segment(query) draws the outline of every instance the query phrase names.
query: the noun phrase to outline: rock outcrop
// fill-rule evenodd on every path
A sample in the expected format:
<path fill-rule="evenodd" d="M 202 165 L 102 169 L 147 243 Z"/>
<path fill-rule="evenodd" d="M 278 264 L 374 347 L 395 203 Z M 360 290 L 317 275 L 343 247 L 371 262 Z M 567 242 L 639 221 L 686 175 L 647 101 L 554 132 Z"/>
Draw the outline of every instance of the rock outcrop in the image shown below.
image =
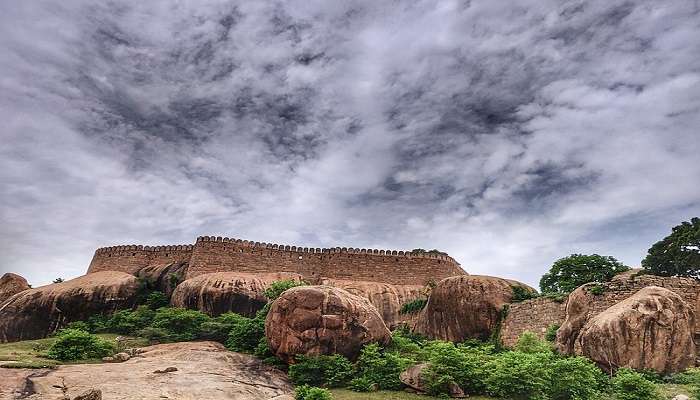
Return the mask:
<path fill-rule="evenodd" d="M 218 272 L 196 276 L 181 283 L 174 291 L 171 300 L 171 304 L 176 307 L 181 307 L 199 310 L 211 315 L 217 315 L 227 312 L 234 312 L 246 316 L 251 317 L 268 302 L 263 292 L 271 283 L 281 280 L 289 280 L 302 281 L 301 275 L 294 273 L 274 273 L 252 274 L 233 272 Z"/>
<path fill-rule="evenodd" d="M 270 350 L 280 358 L 288 362 L 293 362 L 296 354 L 318 355 L 325 354 L 340 354 L 352 359 L 356 358 L 363 345 L 371 342 L 388 343 L 390 339 L 390 333 L 376 309 L 367 299 L 352 294 L 342 289 L 329 286 L 304 286 L 288 290 L 273 302 L 265 322 L 265 332 Z"/>
<path fill-rule="evenodd" d="M 638 369 L 652 369 L 660 373 L 672 373 L 681 371 L 694 365 L 696 348 L 693 340 L 695 321 L 694 310 L 678 294 L 660 287 L 650 286 L 642 289 L 633 295 L 590 319 L 582 328 L 573 342 L 575 354 L 587 356 L 607 371 L 623 367 Z"/>
<path fill-rule="evenodd" d="M 502 316 L 503 305 L 511 302 L 513 295 L 513 286 L 519 285 L 533 290 L 526 285 L 504 279 L 485 276 L 470 275 L 446 278 L 440 281 L 432 291 L 426 306 L 420 314 L 416 323 L 415 332 L 430 338 L 458 342 L 471 338 L 487 339 L 497 326 Z"/>
<path fill-rule="evenodd" d="M 92 389 L 102 393 L 103 398 L 114 400 L 159 399 L 198 399 L 221 400 L 226 399 L 249 400 L 270 399 L 291 400 L 293 389 L 284 372 L 264 364 L 260 360 L 248 355 L 229 352 L 220 344 L 212 342 L 184 342 L 158 345 L 143 348 L 139 356 L 122 363 L 112 364 L 89 364 L 63 365 L 53 370 L 31 375 L 24 378 L 35 393 L 23 398 L 31 399 L 54 400 L 71 399 Z M 61 393 L 64 388 L 67 394 Z"/>
<path fill-rule="evenodd" d="M 41 338 L 53 333 L 70 322 L 87 319 L 96 314 L 108 314 L 118 309 L 129 308 L 134 305 L 138 289 L 137 277 L 123 272 L 104 271 L 83 276 L 67 281 L 20 292 L 6 300 L 0 307 L 0 342 Z"/>
<path fill-rule="evenodd" d="M 163 292 L 170 297 L 179 283 L 183 281 L 187 271 L 188 262 L 169 262 L 149 265 L 137 271 L 136 276 L 141 279 L 148 282 L 149 288 Z"/>
<path fill-rule="evenodd" d="M 25 278 L 13 273 L 5 273 L 0 279 L 0 304 L 12 296 L 24 290 L 31 289 Z"/>
<path fill-rule="evenodd" d="M 409 314 L 400 314 L 400 310 L 403 304 L 426 296 L 426 287 L 419 285 L 395 285 L 377 282 L 344 280 L 333 280 L 329 279 L 323 281 L 323 284 L 341 288 L 351 293 L 367 299 L 377 310 L 382 317 L 385 323 L 391 330 L 400 324 L 409 322 L 413 315 Z"/>

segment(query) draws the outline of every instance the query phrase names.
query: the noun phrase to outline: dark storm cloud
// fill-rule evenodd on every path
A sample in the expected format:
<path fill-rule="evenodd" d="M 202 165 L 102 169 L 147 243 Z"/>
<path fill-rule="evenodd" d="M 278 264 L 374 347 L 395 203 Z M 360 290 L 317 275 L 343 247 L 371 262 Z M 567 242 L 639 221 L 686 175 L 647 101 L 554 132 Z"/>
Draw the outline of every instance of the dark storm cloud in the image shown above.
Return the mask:
<path fill-rule="evenodd" d="M 575 251 L 608 253 L 636 266 L 648 245 L 681 220 L 698 213 L 700 75 L 699 10 L 695 1 L 610 3 L 605 1 L 427 2 L 209 2 L 11 2 L 0 6 L 0 134 L 0 195 L 0 269 L 18 271 L 38 283 L 83 273 L 96 246 L 124 243 L 165 244 L 190 242 L 197 234 L 219 234 L 263 241 L 318 246 L 338 245 L 390 248 L 439 248 L 453 255 L 471 272 L 487 272 L 534 282 L 552 260 Z"/>

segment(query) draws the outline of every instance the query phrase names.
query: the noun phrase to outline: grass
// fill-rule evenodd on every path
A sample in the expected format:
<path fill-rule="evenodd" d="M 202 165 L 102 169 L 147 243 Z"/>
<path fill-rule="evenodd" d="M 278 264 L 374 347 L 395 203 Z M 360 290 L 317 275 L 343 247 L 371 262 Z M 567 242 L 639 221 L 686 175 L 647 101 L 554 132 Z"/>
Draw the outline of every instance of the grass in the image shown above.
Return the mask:
<path fill-rule="evenodd" d="M 0 343 L 0 367 L 5 368 L 52 368 L 61 364 L 71 364 L 100 363 L 100 359 L 81 360 L 69 362 L 62 362 L 47 358 L 45 354 L 57 338 L 44 338 L 46 339 L 29 340 L 7 343 Z M 125 347 L 137 347 L 147 345 L 147 342 L 143 339 L 128 338 L 123 342 Z M 113 343 L 116 343 L 117 334 L 98 334 L 98 336 Z"/>
<path fill-rule="evenodd" d="M 381 391 L 366 393 L 361 393 L 352 391 L 345 389 L 332 389 L 331 392 L 334 400 L 416 400 L 437 399 L 437 397 L 423 395 L 401 391 Z M 469 400 L 491 400 L 494 398 L 479 396 L 469 396 Z"/>

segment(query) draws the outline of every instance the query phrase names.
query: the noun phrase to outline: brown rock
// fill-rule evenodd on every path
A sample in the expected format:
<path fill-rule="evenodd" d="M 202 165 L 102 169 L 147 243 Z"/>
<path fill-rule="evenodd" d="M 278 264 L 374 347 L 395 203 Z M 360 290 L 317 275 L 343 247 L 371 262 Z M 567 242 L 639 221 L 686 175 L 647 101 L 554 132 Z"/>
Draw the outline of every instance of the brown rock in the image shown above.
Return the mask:
<path fill-rule="evenodd" d="M 268 302 L 263 292 L 272 282 L 288 279 L 302 281 L 301 275 L 293 273 L 276 273 L 252 274 L 233 272 L 219 272 L 196 276 L 181 283 L 174 291 L 171 300 L 171 304 L 176 307 L 181 307 L 199 310 L 211 315 L 217 315 L 227 312 L 232 312 L 251 317 Z"/>
<path fill-rule="evenodd" d="M 132 357 L 127 353 L 125 352 L 121 352 L 116 354 L 113 356 L 114 361 L 119 362 L 123 362 L 127 361 Z"/>
<path fill-rule="evenodd" d="M 145 347 L 141 356 L 122 363 L 110 364 L 84 364 L 62 365 L 53 370 L 31 375 L 21 384 L 30 385 L 36 393 L 34 398 L 45 400 L 64 400 L 62 390 L 57 390 L 53 385 L 66 388 L 69 399 L 92 388 L 100 388 L 103 398 L 113 400 L 141 400 L 166 398 L 183 400 L 192 399 L 222 400 L 227 399 L 248 400 L 271 399 L 286 399 L 282 396 L 293 394 L 293 389 L 284 372 L 264 364 L 253 356 L 230 352 L 222 345 L 214 342 L 182 342 Z M 153 374 L 154 370 L 167 370 L 166 366 L 176 368 L 178 373 Z"/>
<path fill-rule="evenodd" d="M 175 367 L 168 367 L 162 370 L 156 370 L 152 373 L 158 374 L 174 372 L 178 371 L 179 370 Z"/>
<path fill-rule="evenodd" d="M 73 398 L 73 400 L 102 400 L 102 394 L 101 390 L 91 389 Z"/>
<path fill-rule="evenodd" d="M 5 273 L 0 279 L 0 304 L 14 295 L 30 288 L 25 278 L 13 273 Z"/>
<path fill-rule="evenodd" d="M 556 346 L 559 352 L 566 354 L 574 354 L 574 349 L 575 343 L 580 331 L 588 321 L 590 314 L 590 308 L 594 300 L 594 295 L 589 291 L 593 284 L 588 284 L 579 287 L 569 294 L 566 305 L 565 320 L 557 331 Z"/>
<path fill-rule="evenodd" d="M 296 354 L 318 355 L 323 354 L 340 354 L 352 359 L 356 358 L 363 345 L 371 342 L 388 343 L 390 339 L 390 333 L 376 309 L 368 300 L 338 288 L 327 286 L 305 286 L 291 289 L 285 292 L 272 304 L 265 322 L 265 331 L 271 351 L 286 362 L 293 362 Z"/>
<path fill-rule="evenodd" d="M 403 304 L 426 296 L 426 287 L 419 285 L 395 285 L 377 282 L 342 280 L 336 280 L 326 279 L 323 284 L 341 288 L 355 295 L 366 298 L 377 310 L 382 317 L 385 323 L 390 329 L 394 329 L 398 325 L 409 322 L 414 315 L 408 314 L 400 314 L 400 310 Z"/>
<path fill-rule="evenodd" d="M 426 363 L 420 363 L 422 364 L 417 364 L 410 367 L 401 373 L 399 377 L 402 383 L 415 390 L 423 393 L 427 391 L 426 383 L 423 377 L 424 370 L 430 366 Z M 466 396 L 464 392 L 455 382 L 450 382 L 448 386 L 449 394 L 452 397 L 462 398 Z"/>
<path fill-rule="evenodd" d="M 176 287 L 183 281 L 187 271 L 188 262 L 183 262 L 172 262 L 149 265 L 137 271 L 136 276 L 143 280 L 148 281 L 151 288 L 162 292 L 169 296 L 171 296 Z"/>
<path fill-rule="evenodd" d="M 672 373 L 681 371 L 694 365 L 696 348 L 693 340 L 695 317 L 693 310 L 678 294 L 660 287 L 650 286 L 643 289 L 592 318 L 584 325 L 574 343 L 574 354 L 587 356 L 608 371 L 623 367 L 638 369 L 652 369 L 660 373 Z"/>
<path fill-rule="evenodd" d="M 432 291 L 426 306 L 419 316 L 415 328 L 416 333 L 435 339 L 459 342 L 471 338 L 487 339 L 492 334 L 502 315 L 503 306 L 511 301 L 513 296 L 512 287 L 516 282 L 494 277 L 470 275 L 446 278 L 439 282 Z"/>
<path fill-rule="evenodd" d="M 42 338 L 56 331 L 70 322 L 82 320 L 86 320 L 93 315 L 110 313 L 118 309 L 129 308 L 134 304 L 138 288 L 137 278 L 127 273 L 112 271 L 104 271 L 83 276 L 64 282 L 22 291 L 4 302 L 0 307 L 0 342 Z"/>

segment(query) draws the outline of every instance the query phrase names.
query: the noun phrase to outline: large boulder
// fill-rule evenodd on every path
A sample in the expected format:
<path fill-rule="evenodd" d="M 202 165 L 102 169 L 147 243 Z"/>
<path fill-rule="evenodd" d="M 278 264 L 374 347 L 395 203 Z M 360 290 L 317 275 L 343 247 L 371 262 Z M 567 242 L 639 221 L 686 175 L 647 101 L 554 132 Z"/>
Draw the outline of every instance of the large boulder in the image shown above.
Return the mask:
<path fill-rule="evenodd" d="M 413 314 L 401 314 L 400 311 L 403 304 L 417 299 L 426 297 L 426 287 L 421 285 L 395 285 L 377 282 L 327 279 L 322 284 L 341 288 L 351 293 L 367 299 L 377 310 L 386 324 L 391 330 L 401 324 L 410 322 Z"/>
<path fill-rule="evenodd" d="M 5 273 L 0 279 L 0 304 L 12 296 L 20 292 L 31 288 L 25 278 L 13 273 Z"/>
<path fill-rule="evenodd" d="M 149 265 L 137 271 L 136 276 L 143 281 L 148 283 L 149 288 L 163 292 L 168 296 L 171 296 L 174 290 L 183 279 L 187 272 L 188 262 L 179 262 L 174 262 L 155 264 Z"/>
<path fill-rule="evenodd" d="M 302 286 L 285 291 L 278 299 L 273 302 L 265 322 L 265 332 L 270 350 L 280 358 L 288 362 L 294 362 L 294 356 L 298 354 L 318 355 L 325 354 L 340 354 L 354 360 L 364 345 L 371 342 L 388 343 L 390 339 L 390 333 L 376 309 L 367 299 L 352 294 L 342 289 L 329 286 Z"/>
<path fill-rule="evenodd" d="M 693 340 L 695 317 L 693 309 L 677 294 L 665 288 L 650 286 L 642 289 L 631 296 L 593 317 L 584 325 L 574 343 L 574 354 L 587 356 L 608 371 L 623 367 L 638 369 L 652 369 L 660 373 L 672 373 L 681 371 L 694 365 L 696 348 Z"/>
<path fill-rule="evenodd" d="M 595 301 L 595 295 L 590 291 L 596 284 L 587 284 L 579 287 L 568 295 L 567 300 L 565 314 L 565 319 L 557 331 L 556 340 L 556 346 L 559 352 L 570 355 L 574 353 L 575 342 L 581 330 L 589 320 L 592 313 L 591 308 Z"/>
<path fill-rule="evenodd" d="M 61 365 L 54 369 L 40 371 L 27 375 L 19 376 L 22 380 L 14 379 L 6 384 L 0 378 L 0 394 L 4 385 L 20 386 L 17 388 L 8 387 L 7 393 L 22 393 L 20 398 L 48 400 L 59 400 L 72 399 L 90 390 L 100 391 L 104 399 L 117 400 L 158 399 L 197 399 L 220 400 L 228 399 L 247 400 L 272 399 L 284 400 L 293 399 L 293 388 L 284 372 L 265 364 L 251 355 L 230 352 L 223 345 L 213 342 L 183 342 L 158 345 L 142 348 L 139 356 L 122 363 Z"/>
<path fill-rule="evenodd" d="M 114 271 L 103 271 L 83 276 L 64 282 L 22 291 L 7 299 L 0 307 L 0 342 L 41 338 L 53 333 L 70 322 L 87 319 L 96 314 L 107 314 L 119 309 L 132 307 L 135 303 L 139 286 L 136 277 L 127 273 Z"/>
<path fill-rule="evenodd" d="M 489 338 L 500 321 L 504 305 L 510 303 L 513 297 L 513 286 L 521 286 L 530 290 L 534 290 L 523 284 L 495 277 L 472 275 L 445 278 L 440 281 L 432 291 L 425 307 L 418 317 L 415 328 L 415 332 L 432 339 L 460 342 L 472 338 L 484 339 Z"/>
<path fill-rule="evenodd" d="M 171 304 L 176 307 L 181 307 L 199 310 L 211 315 L 217 315 L 227 312 L 234 312 L 246 316 L 251 317 L 267 303 L 264 293 L 271 283 L 281 280 L 289 280 L 302 281 L 302 275 L 284 272 L 255 274 L 234 272 L 217 272 L 202 275 L 198 275 L 179 284 L 173 293 L 171 300 Z"/>

